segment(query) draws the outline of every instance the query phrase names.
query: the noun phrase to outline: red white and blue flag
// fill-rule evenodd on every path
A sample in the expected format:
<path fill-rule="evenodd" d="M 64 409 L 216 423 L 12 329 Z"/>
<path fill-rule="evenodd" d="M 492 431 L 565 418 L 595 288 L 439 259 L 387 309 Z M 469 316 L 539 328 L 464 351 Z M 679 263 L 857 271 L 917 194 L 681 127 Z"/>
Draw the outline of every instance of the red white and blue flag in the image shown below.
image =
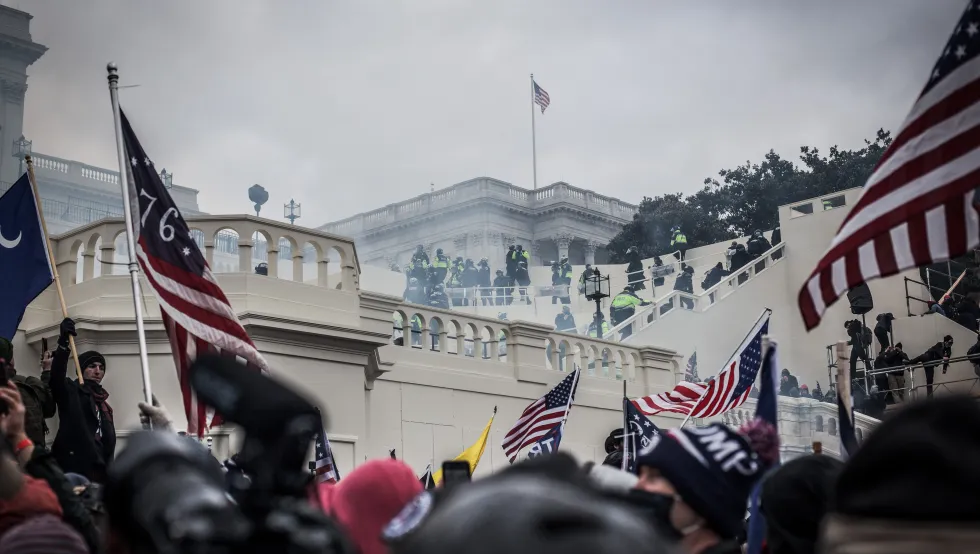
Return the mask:
<path fill-rule="evenodd" d="M 337 469 L 331 446 L 322 423 L 322 418 L 321 416 L 320 428 L 315 440 L 315 468 L 316 482 L 321 483 L 334 483 L 339 482 L 340 478 L 339 472 Z"/>
<path fill-rule="evenodd" d="M 534 96 L 534 103 L 540 106 L 542 114 L 545 110 L 550 104 L 550 97 L 546 91 L 542 88 L 534 81 L 532 80 Z"/>
<path fill-rule="evenodd" d="M 975 190 L 980 184 L 980 0 L 971 0 L 959 21 L 908 116 L 866 183 L 858 200 L 846 217 L 828 249 L 799 292 L 798 303 L 807 330 L 817 326 L 826 310 L 848 290 L 875 277 L 886 277 L 911 268 L 958 257 L 980 245 L 980 221 Z"/>
<path fill-rule="evenodd" d="M 250 368 L 267 372 L 268 366 L 240 323 L 236 314 L 217 282 L 174 201 L 164 186 L 154 164 L 143 149 L 125 115 L 120 112 L 127 164 L 126 170 L 128 176 L 137 259 L 143 272 L 156 294 L 163 322 L 170 342 L 181 389 L 189 434 L 203 435 L 208 426 L 208 408 L 198 402 L 190 387 L 189 368 L 198 353 L 209 352 L 242 359 Z M 220 416 L 215 414 L 210 425 L 220 425 Z"/>
<path fill-rule="evenodd" d="M 668 392 L 641 398 L 631 401 L 645 415 L 655 415 L 662 412 L 674 412 L 701 418 L 716 416 L 742 404 L 747 400 L 762 363 L 761 350 L 762 336 L 768 334 L 768 326 L 771 312 L 767 310 L 762 315 L 733 356 L 718 375 L 705 383 L 694 383 L 683 381 Z"/>
<path fill-rule="evenodd" d="M 581 370 L 575 370 L 567 375 L 561 382 L 546 394 L 528 406 L 513 427 L 508 431 L 503 440 L 502 447 L 511 463 L 517 458 L 520 450 L 537 442 L 546 436 L 556 428 L 561 426 L 571 406 Z"/>

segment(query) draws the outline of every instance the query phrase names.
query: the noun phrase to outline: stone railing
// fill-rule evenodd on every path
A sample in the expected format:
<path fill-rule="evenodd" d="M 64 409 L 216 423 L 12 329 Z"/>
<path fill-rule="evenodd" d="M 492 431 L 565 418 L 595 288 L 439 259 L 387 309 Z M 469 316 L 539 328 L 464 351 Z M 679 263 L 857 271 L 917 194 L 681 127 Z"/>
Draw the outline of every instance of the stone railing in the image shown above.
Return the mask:
<path fill-rule="evenodd" d="M 426 194 L 389 206 L 324 225 L 321 229 L 340 234 L 358 235 L 369 230 L 382 227 L 402 220 L 416 217 L 442 208 L 451 201 L 455 203 L 483 199 L 494 199 L 523 207 L 531 211 L 538 210 L 561 204 L 570 205 L 600 213 L 614 219 L 628 221 L 637 211 L 637 206 L 604 196 L 560 182 L 532 191 L 501 181 L 489 178 L 476 178 L 442 190 Z"/>
<path fill-rule="evenodd" d="M 48 177 L 60 180 L 81 181 L 91 181 L 119 186 L 119 171 L 94 166 L 80 162 L 43 154 L 33 154 L 31 155 L 39 180 Z M 178 187 L 180 185 L 172 185 Z"/>
<path fill-rule="evenodd" d="M 308 260 L 312 248 L 316 285 L 354 292 L 358 287 L 360 269 L 353 242 L 346 238 L 271 220 L 245 215 L 225 215 L 221 216 L 189 216 L 185 218 L 194 241 L 203 251 L 208 263 L 214 267 L 217 246 L 218 254 L 237 254 L 237 272 L 253 273 L 256 269 L 253 263 L 256 258 L 266 258 L 267 274 L 270 278 L 279 278 L 280 245 L 288 245 L 292 263 L 292 281 L 303 282 L 312 281 L 313 274 L 304 276 L 304 256 Z M 91 279 L 97 275 L 111 275 L 117 259 L 115 251 L 117 247 L 125 251 L 124 224 L 121 218 L 110 218 L 86 225 L 52 238 L 57 267 L 62 283 L 69 285 Z M 264 256 L 256 256 L 254 251 L 257 247 L 265 249 Z M 100 269 L 96 270 L 96 251 L 99 251 Z"/>
<path fill-rule="evenodd" d="M 695 312 L 705 312 L 761 273 L 783 260 L 785 256 L 785 243 L 780 243 L 739 270 L 724 278 L 720 282 L 699 294 L 691 294 L 675 290 L 664 295 L 648 306 L 641 308 L 631 317 L 612 328 L 604 337 L 608 339 L 635 334 L 678 309 L 683 309 Z"/>
<path fill-rule="evenodd" d="M 392 348 L 438 356 L 451 356 L 477 363 L 506 366 L 520 380 L 535 380 L 541 377 L 541 372 L 566 371 L 575 367 L 584 368 L 587 377 L 613 382 L 625 380 L 633 385 L 638 396 L 670 389 L 680 375 L 677 353 L 660 348 L 628 345 L 571 333 L 556 332 L 552 326 L 522 321 L 509 321 L 483 317 L 408 303 L 399 303 L 393 311 Z"/>
<path fill-rule="evenodd" d="M 780 447 L 783 461 L 811 453 L 813 442 L 821 442 L 824 453 L 840 458 L 840 445 L 838 427 L 838 405 L 809 398 L 793 398 L 785 396 L 777 396 L 777 419 L 781 442 Z M 753 419 L 756 409 L 756 399 L 750 398 L 742 406 L 711 418 L 693 420 L 700 426 L 710 422 L 721 422 L 735 429 Z M 863 442 L 881 421 L 860 413 L 855 413 L 855 433 L 859 443 Z"/>

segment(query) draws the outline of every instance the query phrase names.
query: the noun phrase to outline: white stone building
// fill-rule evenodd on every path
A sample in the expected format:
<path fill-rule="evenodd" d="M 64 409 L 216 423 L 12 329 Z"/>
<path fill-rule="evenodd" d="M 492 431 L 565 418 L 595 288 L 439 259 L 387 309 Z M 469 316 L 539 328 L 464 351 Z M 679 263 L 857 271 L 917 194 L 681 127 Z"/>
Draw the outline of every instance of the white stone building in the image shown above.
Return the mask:
<path fill-rule="evenodd" d="M 496 179 L 481 177 L 338 221 L 323 225 L 318 229 L 353 237 L 366 264 L 387 267 L 406 264 L 418 245 L 422 245 L 431 257 L 437 248 L 443 248 L 446 254 L 477 260 L 486 256 L 494 268 L 502 264 L 509 245 L 522 245 L 531 255 L 532 266 L 568 256 L 572 264 L 605 263 L 608 259 L 605 246 L 637 212 L 637 206 L 562 182 L 555 183 L 536 190 L 528 190 Z"/>

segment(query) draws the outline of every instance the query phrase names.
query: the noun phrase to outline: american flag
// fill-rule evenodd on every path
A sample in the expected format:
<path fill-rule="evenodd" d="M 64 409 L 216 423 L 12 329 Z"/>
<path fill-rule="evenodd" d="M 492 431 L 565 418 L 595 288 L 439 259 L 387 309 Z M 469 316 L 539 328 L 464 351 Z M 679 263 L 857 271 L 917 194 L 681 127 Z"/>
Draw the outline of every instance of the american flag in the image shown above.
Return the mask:
<path fill-rule="evenodd" d="M 688 360 L 685 372 L 685 381 L 695 383 L 699 382 L 699 378 L 697 370 L 697 365 L 696 350 Z"/>
<path fill-rule="evenodd" d="M 514 426 L 508 431 L 503 440 L 502 447 L 512 464 L 521 449 L 536 442 L 562 423 L 571 405 L 577 385 L 580 370 L 575 370 L 569 374 L 555 387 L 542 397 L 538 399 L 526 408 Z"/>
<path fill-rule="evenodd" d="M 671 391 L 634 400 L 633 404 L 644 414 L 653 415 L 663 412 L 674 412 L 701 418 L 715 416 L 740 405 L 747 399 L 762 363 L 761 352 L 762 336 L 768 334 L 770 312 L 767 310 L 756 323 L 752 330 L 735 354 L 718 375 L 705 384 L 681 382 Z"/>
<path fill-rule="evenodd" d="M 339 471 L 337 470 L 331 446 L 324 430 L 321 417 L 320 429 L 315 441 L 315 466 L 316 482 L 322 482 L 335 483 L 340 480 Z"/>
<path fill-rule="evenodd" d="M 845 219 L 828 249 L 799 293 L 798 302 L 807 330 L 817 326 L 827 308 L 849 289 L 872 278 L 889 276 L 910 268 L 957 257 L 980 245 L 980 221 L 975 190 L 980 183 L 980 52 L 980 1 L 971 0 L 934 67 L 924 88 L 895 137 L 870 176 L 859 199 Z"/>
<path fill-rule="evenodd" d="M 121 113 L 121 123 L 128 166 L 122 169 L 128 173 L 137 257 L 141 268 L 156 294 L 165 328 L 169 338 L 181 388 L 189 433 L 202 436 L 208 425 L 208 407 L 198 403 L 191 390 L 188 369 L 199 352 L 210 352 L 243 359 L 251 369 L 266 371 L 269 367 L 239 322 L 237 316 L 217 282 L 173 200 L 164 186 L 151 160 L 143 149 L 125 115 Z M 220 425 L 220 416 L 216 413 L 210 424 Z"/>
<path fill-rule="evenodd" d="M 532 80 L 534 96 L 534 103 L 538 104 L 541 108 L 541 112 L 544 113 L 545 109 L 550 105 L 550 97 L 546 91 L 542 88 L 534 81 Z"/>

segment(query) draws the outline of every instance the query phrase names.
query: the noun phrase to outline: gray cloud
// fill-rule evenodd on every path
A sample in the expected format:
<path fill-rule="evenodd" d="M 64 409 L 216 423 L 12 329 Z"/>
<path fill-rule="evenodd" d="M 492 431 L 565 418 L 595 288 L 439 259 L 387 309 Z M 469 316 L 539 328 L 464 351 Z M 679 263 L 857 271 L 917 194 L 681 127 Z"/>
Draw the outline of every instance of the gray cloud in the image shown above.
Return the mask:
<path fill-rule="evenodd" d="M 755 1 L 691 3 L 628 0 L 612 3 L 578 0 L 436 0 L 278 1 L 20 0 L 6 3 L 34 14 L 32 33 L 51 50 L 31 69 L 25 127 L 36 151 L 113 167 L 115 154 L 104 66 L 111 59 L 120 65 L 123 82 L 141 86 L 123 91 L 123 102 L 147 150 L 184 185 L 199 188 L 201 209 L 215 213 L 250 212 L 245 188 L 259 182 L 271 191 L 268 215 L 279 216 L 279 206 L 294 197 L 304 208 L 303 224 L 315 225 L 394 202 L 475 176 L 488 175 L 531 188 L 529 71 L 553 98 L 550 109 L 537 119 L 539 184 L 561 180 L 634 202 L 645 195 L 698 190 L 704 177 L 747 160 L 758 161 L 769 148 L 794 158 L 800 145 L 856 147 L 880 127 L 896 128 L 917 95 L 965 0 L 832 0 L 816 3 Z"/>

